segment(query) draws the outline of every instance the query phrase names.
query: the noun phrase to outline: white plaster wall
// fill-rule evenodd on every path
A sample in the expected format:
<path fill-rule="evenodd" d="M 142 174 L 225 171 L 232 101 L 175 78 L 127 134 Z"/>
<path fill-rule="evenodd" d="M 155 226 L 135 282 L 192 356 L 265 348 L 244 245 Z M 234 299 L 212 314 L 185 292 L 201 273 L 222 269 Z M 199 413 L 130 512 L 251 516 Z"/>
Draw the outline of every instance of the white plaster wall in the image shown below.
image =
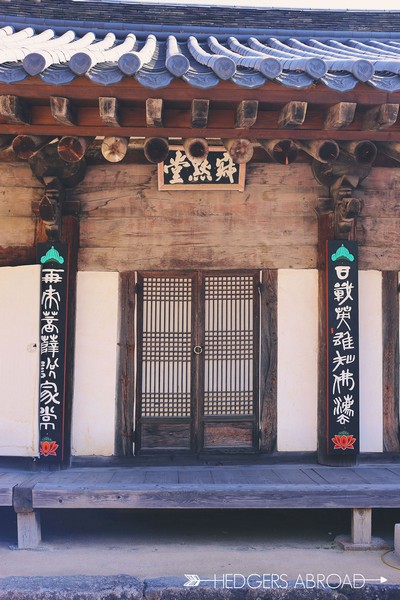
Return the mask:
<path fill-rule="evenodd" d="M 118 285 L 119 279 L 118 273 L 110 272 L 78 272 L 77 287 L 77 308 L 75 362 L 75 379 L 72 422 L 72 455 L 83 455 L 111 456 L 114 452 L 117 362 L 118 348 L 118 317 L 119 295 Z"/>
<path fill-rule="evenodd" d="M 6 267 L 0 268 L 0 456 L 26 456 L 30 457 L 38 455 L 38 417 L 39 339 L 40 281 L 40 265 L 35 266 Z"/>
<path fill-rule="evenodd" d="M 360 358 L 360 452 L 383 452 L 383 413 L 382 380 L 382 297 L 381 285 L 382 276 L 380 271 L 359 271 L 359 321 L 360 325 L 359 332 Z"/>
<path fill-rule="evenodd" d="M 278 388 L 277 411 L 277 450 L 282 451 L 315 451 L 317 447 L 317 408 L 318 338 L 318 270 L 278 270 L 278 373 L 277 382 Z"/>

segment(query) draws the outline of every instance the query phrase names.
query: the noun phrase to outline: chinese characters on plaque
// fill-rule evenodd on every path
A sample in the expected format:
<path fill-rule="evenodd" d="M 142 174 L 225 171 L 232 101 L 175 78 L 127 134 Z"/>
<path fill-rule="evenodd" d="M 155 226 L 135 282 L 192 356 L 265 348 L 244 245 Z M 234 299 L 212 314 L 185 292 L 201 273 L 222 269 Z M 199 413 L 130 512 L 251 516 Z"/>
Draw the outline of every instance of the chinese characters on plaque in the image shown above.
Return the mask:
<path fill-rule="evenodd" d="M 327 344 L 328 359 L 327 390 L 328 454 L 356 454 L 359 450 L 359 353 L 358 330 L 358 277 L 357 242 L 335 240 L 327 242 L 327 315 L 328 319 Z"/>
<path fill-rule="evenodd" d="M 37 258 L 41 266 L 40 319 L 40 368 L 39 391 L 39 443 L 40 457 L 55 462 L 61 462 L 63 457 L 63 447 L 64 425 L 63 421 L 65 386 L 65 355 L 67 302 L 68 250 L 67 244 L 59 243 L 39 244 L 37 250 Z"/>
<path fill-rule="evenodd" d="M 219 147 L 211 147 L 206 159 L 201 162 L 192 162 L 186 155 L 182 147 L 171 147 L 166 160 L 158 165 L 158 190 L 175 189 L 186 189 L 190 187 L 194 189 L 214 188 L 244 191 L 245 177 L 245 164 L 240 165 L 235 163 L 224 149 Z"/>

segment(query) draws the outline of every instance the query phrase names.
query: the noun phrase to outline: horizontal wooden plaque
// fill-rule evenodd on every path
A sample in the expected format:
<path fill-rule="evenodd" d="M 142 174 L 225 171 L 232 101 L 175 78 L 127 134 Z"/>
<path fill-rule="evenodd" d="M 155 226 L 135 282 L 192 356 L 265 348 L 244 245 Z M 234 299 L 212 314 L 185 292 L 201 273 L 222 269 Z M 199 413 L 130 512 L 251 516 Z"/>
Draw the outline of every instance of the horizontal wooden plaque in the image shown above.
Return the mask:
<path fill-rule="evenodd" d="M 227 151 L 218 146 L 210 147 L 207 158 L 203 161 L 199 163 L 192 162 L 186 155 L 182 146 L 171 146 L 170 151 L 166 160 L 158 164 L 158 190 L 187 189 L 219 189 L 223 190 L 228 189 L 233 190 L 244 191 L 245 183 L 245 164 L 235 164 L 229 156 Z"/>

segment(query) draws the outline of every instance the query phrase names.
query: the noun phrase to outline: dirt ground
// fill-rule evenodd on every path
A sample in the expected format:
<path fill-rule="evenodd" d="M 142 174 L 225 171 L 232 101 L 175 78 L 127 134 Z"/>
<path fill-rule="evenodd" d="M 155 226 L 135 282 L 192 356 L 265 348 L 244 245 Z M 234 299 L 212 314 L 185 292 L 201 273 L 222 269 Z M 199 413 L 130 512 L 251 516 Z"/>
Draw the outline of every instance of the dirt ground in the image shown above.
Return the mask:
<path fill-rule="evenodd" d="M 393 568 L 382 562 L 383 551 L 345 552 L 337 548 L 334 542 L 335 535 L 350 532 L 350 511 L 342 510 L 214 510 L 160 511 L 56 510 L 42 512 L 43 542 L 38 550 L 15 550 L 16 532 L 15 515 L 11 509 L 1 508 L 0 513 L 0 577 L 19 576 L 108 575 L 122 574 L 135 576 L 141 579 L 172 576 L 183 577 L 187 574 L 194 574 L 204 580 L 236 574 L 242 578 L 254 574 L 280 575 L 292 582 L 299 577 L 322 575 L 328 577 L 335 574 L 340 577 L 360 575 L 367 580 L 378 580 L 383 576 L 389 584 L 400 584 L 400 563 L 393 560 L 393 553 L 383 557 Z M 394 524 L 400 521 L 400 510 L 375 510 L 373 516 L 373 535 L 384 538 L 389 544 L 393 544 Z"/>

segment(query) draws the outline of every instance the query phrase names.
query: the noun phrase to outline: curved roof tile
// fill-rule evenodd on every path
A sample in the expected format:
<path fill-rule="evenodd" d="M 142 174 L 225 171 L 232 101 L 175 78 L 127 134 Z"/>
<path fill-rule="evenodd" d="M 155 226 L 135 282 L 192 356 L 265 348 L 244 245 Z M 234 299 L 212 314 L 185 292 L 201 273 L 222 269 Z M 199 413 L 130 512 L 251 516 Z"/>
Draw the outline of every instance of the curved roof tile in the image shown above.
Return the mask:
<path fill-rule="evenodd" d="M 400 12 L 393 13 L 392 19 L 382 12 L 367 13 L 366 23 L 372 24 L 372 15 L 379 15 L 380 31 L 362 34 L 365 24 L 355 32 L 350 25 L 349 12 L 342 13 L 341 29 L 339 33 L 316 30 L 316 26 L 325 27 L 328 22 L 339 24 L 338 12 L 261 9 L 232 9 L 219 11 L 226 14 L 225 24 L 212 6 L 207 22 L 205 10 L 198 8 L 154 5 L 101 2 L 101 11 L 90 1 L 64 0 L 63 12 L 48 0 L 42 0 L 39 5 L 27 0 L 14 0 L 12 6 L 3 3 L 0 8 L 0 82 L 17 82 L 35 75 L 54 85 L 68 83 L 78 76 L 85 76 L 94 81 L 106 85 L 116 83 L 126 77 L 134 77 L 141 85 L 154 89 L 167 86 L 177 77 L 198 88 L 211 88 L 223 80 L 248 88 L 257 88 L 273 80 L 289 87 L 304 88 L 317 81 L 334 90 L 345 91 L 352 90 L 359 81 L 385 91 L 400 90 L 400 35 L 392 29 L 397 23 L 400 27 Z M 65 14 L 67 4 L 76 21 L 67 21 L 59 16 Z M 116 18 L 136 18 L 136 24 L 131 21 L 112 23 L 111 14 Z M 233 36 L 230 28 L 239 23 L 240 34 Z M 293 27 L 285 35 L 278 29 L 284 25 Z M 304 28 L 299 36 L 298 27 Z"/>

